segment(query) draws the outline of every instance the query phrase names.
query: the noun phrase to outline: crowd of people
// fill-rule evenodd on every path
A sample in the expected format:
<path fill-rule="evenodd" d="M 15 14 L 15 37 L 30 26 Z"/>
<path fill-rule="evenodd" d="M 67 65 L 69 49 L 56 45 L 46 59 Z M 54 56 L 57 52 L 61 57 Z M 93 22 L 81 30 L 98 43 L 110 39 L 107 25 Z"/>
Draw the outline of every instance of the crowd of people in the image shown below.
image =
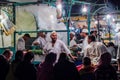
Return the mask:
<path fill-rule="evenodd" d="M 98 42 L 97 39 L 96 31 L 91 32 L 90 36 L 89 34 L 88 36 L 88 30 L 83 28 L 81 34 L 80 32 L 81 40 L 76 40 L 76 37 L 74 32 L 70 32 L 70 45 L 69 47 L 65 45 L 65 43 L 57 37 L 57 32 L 53 31 L 50 35 L 51 41 L 46 41 L 45 37 L 46 37 L 44 33 L 43 32 L 39 32 L 38 38 L 34 41 L 33 40 L 32 45 L 39 46 L 40 49 L 43 49 L 44 53 L 43 54 L 45 57 L 44 61 L 39 64 L 40 65 L 35 65 L 32 63 L 34 60 L 34 53 L 28 50 L 25 52 L 23 52 L 27 49 L 25 47 L 26 41 L 30 38 L 30 34 L 26 34 L 18 40 L 17 47 L 17 51 L 15 54 L 15 58 L 12 62 L 11 59 L 13 55 L 13 54 L 11 50 L 5 50 L 1 56 L 0 54 L 0 80 L 118 80 L 118 77 L 116 71 L 120 68 L 116 69 L 111 64 L 111 62 L 112 58 L 116 58 L 117 56 L 116 51 L 114 47 L 114 45 L 111 41 L 107 46 L 102 42 Z M 81 62 L 82 60 L 82 64 L 79 64 L 80 68 L 78 70 L 78 66 L 76 66 L 75 61 L 80 59 Z"/>
<path fill-rule="evenodd" d="M 117 76 L 116 70 L 114 68 L 111 64 L 111 56 L 109 52 L 106 52 L 101 55 L 99 61 L 98 65 L 96 66 L 93 65 L 90 58 L 88 57 L 84 57 L 82 61 L 81 69 L 78 70 L 75 64 L 75 63 L 70 61 L 69 58 L 66 53 L 61 53 L 58 59 L 58 61 L 57 58 L 57 54 L 51 52 L 45 56 L 45 60 L 38 65 L 36 66 L 32 63 L 34 59 L 34 53 L 27 51 L 29 52 L 23 53 L 23 51 L 22 50 L 18 50 L 15 55 L 15 58 L 12 62 L 11 59 L 13 55 L 12 51 L 11 51 L 7 49 L 7 50 L 4 51 L 2 55 L 0 55 L 0 80 L 119 80 Z M 56 63 L 56 59 L 57 61 Z"/>

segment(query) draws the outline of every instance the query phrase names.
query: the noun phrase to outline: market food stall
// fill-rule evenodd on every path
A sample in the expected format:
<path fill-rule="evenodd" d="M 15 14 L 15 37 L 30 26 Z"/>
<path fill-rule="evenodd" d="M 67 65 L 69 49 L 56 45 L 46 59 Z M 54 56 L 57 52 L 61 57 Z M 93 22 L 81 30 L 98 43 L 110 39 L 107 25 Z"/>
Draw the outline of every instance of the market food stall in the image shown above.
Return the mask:
<path fill-rule="evenodd" d="M 18 38 L 19 38 L 25 33 L 29 33 L 33 38 L 37 37 L 37 33 L 40 31 L 46 32 L 50 34 L 50 32 L 55 31 L 59 32 L 59 37 L 62 41 L 63 40 L 69 47 L 70 37 L 69 35 L 71 30 L 70 27 L 77 29 L 77 27 L 86 25 L 90 35 L 91 28 L 95 28 L 94 27 L 98 30 L 98 35 L 101 35 L 103 39 L 107 39 L 106 43 L 110 41 L 115 37 L 113 36 L 115 32 L 112 30 L 116 28 L 114 26 L 119 24 L 119 21 L 117 21 L 118 17 L 114 16 L 108 19 L 111 19 L 109 20 L 104 19 L 104 15 L 108 14 L 103 12 L 99 13 L 100 11 L 105 8 L 106 5 L 104 4 L 98 4 L 81 1 L 74 0 L 70 1 L 62 0 L 64 1 L 59 0 L 57 1 L 51 0 L 53 1 L 32 1 L 28 2 L 26 1 L 22 2 L 11 0 L 13 1 L 9 1 L 3 2 L 3 4 L 1 10 L 8 16 L 10 20 L 13 24 L 7 26 L 11 26 L 12 27 L 10 30 L 7 30 L 5 26 L 4 25 L 1 29 L 1 45 L 0 45 L 3 50 L 6 48 L 12 48 L 12 50 L 16 51 L 16 45 Z M 86 13 L 84 12 L 83 14 L 80 8 L 85 8 L 83 7 L 88 7 L 88 9 Z M 79 9 L 80 10 L 78 14 L 73 13 L 74 11 Z M 114 22 L 115 21 L 110 21 L 114 18 L 117 20 Z M 98 23 L 96 25 L 95 22 L 97 19 Z M 39 50 L 36 50 L 36 54 L 38 51 Z M 77 8 L 75 8 L 79 6 L 81 7 Z M 95 9 L 93 10 L 92 8 L 94 7 Z M 97 13 L 98 13 L 100 14 L 98 16 Z M 113 23 L 115 24 L 113 26 L 112 22 Z M 118 23 L 115 23 L 116 21 Z M 3 24 L 5 23 L 0 23 Z M 12 26 L 14 26 L 14 29 L 13 27 Z M 100 34 L 103 33 L 105 34 Z M 63 35 L 65 36 L 60 36 Z M 97 9 L 96 7 L 97 5 Z M 119 16 L 118 14 L 117 16 Z M 72 26 L 71 24 L 72 22 Z M 109 24 L 110 22 L 111 24 Z M 62 5 L 64 6 L 61 6 Z M 100 40 L 100 37 L 99 38 Z"/>

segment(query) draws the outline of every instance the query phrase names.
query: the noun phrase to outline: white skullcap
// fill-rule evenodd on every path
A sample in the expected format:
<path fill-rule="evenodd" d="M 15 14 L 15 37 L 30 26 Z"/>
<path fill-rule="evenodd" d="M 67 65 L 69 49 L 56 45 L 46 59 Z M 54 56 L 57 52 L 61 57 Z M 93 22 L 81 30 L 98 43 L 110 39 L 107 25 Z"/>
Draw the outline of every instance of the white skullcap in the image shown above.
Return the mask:
<path fill-rule="evenodd" d="M 53 34 L 57 34 L 57 32 L 56 31 L 52 31 L 51 34 L 52 35 Z"/>
<path fill-rule="evenodd" d="M 69 33 L 75 35 L 75 33 L 73 32 L 71 32 Z"/>
<path fill-rule="evenodd" d="M 88 29 L 83 29 L 82 32 L 87 33 L 88 33 Z"/>

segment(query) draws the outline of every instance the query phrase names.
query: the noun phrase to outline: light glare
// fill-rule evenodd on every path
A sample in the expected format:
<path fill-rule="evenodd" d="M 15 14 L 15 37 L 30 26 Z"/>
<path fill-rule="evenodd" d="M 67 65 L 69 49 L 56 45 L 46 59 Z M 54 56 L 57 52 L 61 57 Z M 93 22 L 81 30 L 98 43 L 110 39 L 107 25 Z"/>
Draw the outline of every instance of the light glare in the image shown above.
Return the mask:
<path fill-rule="evenodd" d="M 59 5 L 58 3 L 57 8 L 61 10 L 62 9 L 62 5 L 60 3 Z"/>
<path fill-rule="evenodd" d="M 108 14 L 106 17 L 108 19 L 112 18 L 110 17 L 112 16 Z"/>
<path fill-rule="evenodd" d="M 113 19 L 112 19 L 114 23 L 115 21 L 114 17 Z"/>
<path fill-rule="evenodd" d="M 53 19 L 55 17 L 52 15 L 50 15 L 50 18 Z"/>
<path fill-rule="evenodd" d="M 95 21 L 95 24 L 98 24 L 98 21 Z"/>
<path fill-rule="evenodd" d="M 82 9 L 82 12 L 87 12 L 87 7 L 85 5 Z"/>

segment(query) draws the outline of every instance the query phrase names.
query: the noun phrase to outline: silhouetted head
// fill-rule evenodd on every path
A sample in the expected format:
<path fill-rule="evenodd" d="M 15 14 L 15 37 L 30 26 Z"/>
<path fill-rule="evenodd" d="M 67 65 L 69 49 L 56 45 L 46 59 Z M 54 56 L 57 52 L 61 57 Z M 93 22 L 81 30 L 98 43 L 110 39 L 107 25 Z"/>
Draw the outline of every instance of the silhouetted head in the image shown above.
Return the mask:
<path fill-rule="evenodd" d="M 26 61 L 31 62 L 34 57 L 34 53 L 30 52 L 27 52 L 24 57 L 24 61 Z"/>
<path fill-rule="evenodd" d="M 68 59 L 67 54 L 65 53 L 61 53 L 58 61 L 63 61 Z"/>
<path fill-rule="evenodd" d="M 111 62 L 111 54 L 108 52 L 106 52 L 102 54 L 100 58 L 100 62 L 103 64 L 110 64 Z"/>
<path fill-rule="evenodd" d="M 91 65 L 91 61 L 89 57 L 84 57 L 83 60 L 83 65 L 86 66 Z"/>
<path fill-rule="evenodd" d="M 18 50 L 15 55 L 15 60 L 18 61 L 22 61 L 23 59 L 23 51 L 22 50 Z"/>
<path fill-rule="evenodd" d="M 13 55 L 13 53 L 10 49 L 6 49 L 3 53 L 3 54 L 7 61 L 10 61 Z"/>
<path fill-rule="evenodd" d="M 51 52 L 52 53 L 47 54 L 45 58 L 45 62 L 52 63 L 54 63 L 56 60 L 56 54 Z"/>

